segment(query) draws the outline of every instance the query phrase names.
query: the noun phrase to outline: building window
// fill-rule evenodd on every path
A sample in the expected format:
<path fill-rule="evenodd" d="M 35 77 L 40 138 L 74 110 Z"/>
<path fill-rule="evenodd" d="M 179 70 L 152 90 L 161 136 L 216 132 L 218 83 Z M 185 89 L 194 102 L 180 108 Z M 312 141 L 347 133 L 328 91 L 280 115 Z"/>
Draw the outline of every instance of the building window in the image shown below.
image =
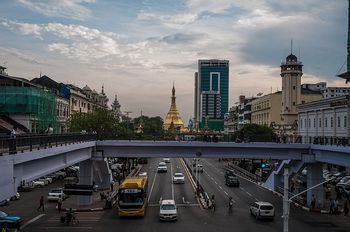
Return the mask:
<path fill-rule="evenodd" d="M 309 117 L 308 122 L 308 128 L 311 128 L 311 119 Z"/>
<path fill-rule="evenodd" d="M 314 117 L 313 122 L 313 127 L 316 128 L 316 119 Z"/>
<path fill-rule="evenodd" d="M 293 106 L 295 106 L 295 102 L 293 102 Z"/>
<path fill-rule="evenodd" d="M 321 118 L 319 118 L 319 128 L 321 128 L 322 124 Z"/>
<path fill-rule="evenodd" d="M 331 122 L 330 120 L 331 128 L 333 128 L 333 117 L 331 117 Z"/>
<path fill-rule="evenodd" d="M 328 126 L 328 118 L 326 116 L 324 123 L 324 127 L 327 128 Z"/>
<path fill-rule="evenodd" d="M 301 122 L 303 122 L 301 118 L 300 120 L 300 128 L 304 127 L 303 126 L 303 123 Z"/>
<path fill-rule="evenodd" d="M 293 86 L 293 90 L 295 90 L 295 88 L 297 87 Z"/>
<path fill-rule="evenodd" d="M 344 128 L 348 127 L 347 126 L 347 116 L 344 116 Z"/>
<path fill-rule="evenodd" d="M 337 127 L 340 127 L 340 123 L 341 125 L 340 121 L 340 117 L 338 115 L 337 120 Z"/>
<path fill-rule="evenodd" d="M 302 103 L 303 104 L 306 102 L 303 100 Z"/>

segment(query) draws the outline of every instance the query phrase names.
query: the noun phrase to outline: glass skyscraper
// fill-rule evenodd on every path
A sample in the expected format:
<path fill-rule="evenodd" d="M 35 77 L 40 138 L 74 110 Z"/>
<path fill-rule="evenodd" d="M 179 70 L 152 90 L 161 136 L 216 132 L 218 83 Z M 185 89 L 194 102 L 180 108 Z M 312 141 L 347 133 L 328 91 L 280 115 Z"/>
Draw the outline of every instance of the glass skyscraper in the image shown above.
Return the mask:
<path fill-rule="evenodd" d="M 224 116 L 228 111 L 229 83 L 229 60 L 216 60 L 198 60 L 198 72 L 195 73 L 195 93 L 194 120 L 196 128 L 201 130 L 206 129 L 218 131 L 222 131 L 224 128 Z"/>

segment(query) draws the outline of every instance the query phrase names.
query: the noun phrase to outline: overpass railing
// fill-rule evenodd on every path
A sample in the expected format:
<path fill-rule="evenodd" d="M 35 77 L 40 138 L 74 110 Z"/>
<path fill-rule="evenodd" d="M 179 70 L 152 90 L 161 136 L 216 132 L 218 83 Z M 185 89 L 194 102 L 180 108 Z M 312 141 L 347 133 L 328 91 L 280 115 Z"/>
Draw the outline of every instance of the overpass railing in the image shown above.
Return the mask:
<path fill-rule="evenodd" d="M 7 154 L 15 154 L 21 152 L 27 151 L 38 150 L 48 148 L 55 146 L 59 146 L 86 141 L 92 141 L 100 139 L 97 134 L 91 134 L 85 133 L 87 134 L 77 133 L 71 133 L 69 134 L 53 134 L 49 135 L 45 134 L 22 135 L 15 138 L 4 137 L 0 137 L 0 155 Z"/>

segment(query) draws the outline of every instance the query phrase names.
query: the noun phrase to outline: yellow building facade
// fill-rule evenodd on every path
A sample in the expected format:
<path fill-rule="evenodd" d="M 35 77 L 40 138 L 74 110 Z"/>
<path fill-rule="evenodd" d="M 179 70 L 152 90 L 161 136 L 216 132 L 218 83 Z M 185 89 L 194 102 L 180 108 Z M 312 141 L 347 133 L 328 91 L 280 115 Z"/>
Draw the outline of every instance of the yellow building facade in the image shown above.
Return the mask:
<path fill-rule="evenodd" d="M 277 124 L 281 124 L 281 111 L 282 93 L 283 92 L 280 91 L 273 93 L 261 97 L 256 99 L 251 102 L 252 107 L 251 108 L 251 123 L 260 125 L 264 125 L 269 126 L 273 122 Z"/>

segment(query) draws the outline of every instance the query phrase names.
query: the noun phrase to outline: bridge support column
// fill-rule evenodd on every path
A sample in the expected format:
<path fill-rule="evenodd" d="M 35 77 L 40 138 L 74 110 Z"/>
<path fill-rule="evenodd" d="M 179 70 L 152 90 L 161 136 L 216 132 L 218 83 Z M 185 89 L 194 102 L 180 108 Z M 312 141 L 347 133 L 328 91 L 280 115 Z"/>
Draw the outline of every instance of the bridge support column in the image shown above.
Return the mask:
<path fill-rule="evenodd" d="M 307 188 L 310 188 L 324 181 L 323 178 L 322 163 L 311 163 L 313 164 L 308 164 L 307 169 Z M 316 199 L 316 207 L 323 207 L 324 205 L 324 189 L 322 185 L 319 186 L 307 192 L 307 205 L 311 207 L 312 196 L 314 195 Z"/>
<path fill-rule="evenodd" d="M 79 172 L 79 184 L 81 184 L 92 185 L 93 181 L 93 169 L 92 162 L 94 162 L 90 159 L 88 160 L 87 160 L 80 162 L 79 167 L 80 165 Z M 92 196 L 79 196 L 78 199 L 78 205 L 91 205 L 92 203 Z"/>

